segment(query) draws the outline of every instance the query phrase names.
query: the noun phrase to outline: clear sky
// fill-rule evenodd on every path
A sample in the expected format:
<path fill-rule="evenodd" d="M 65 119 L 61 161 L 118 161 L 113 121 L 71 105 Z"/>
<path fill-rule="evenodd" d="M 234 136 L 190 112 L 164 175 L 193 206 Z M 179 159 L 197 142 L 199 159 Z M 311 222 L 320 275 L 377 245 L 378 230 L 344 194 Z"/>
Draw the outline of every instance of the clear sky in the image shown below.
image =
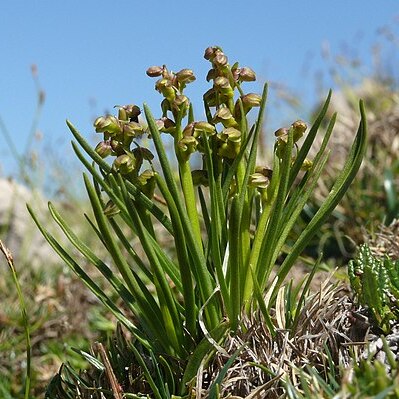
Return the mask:
<path fill-rule="evenodd" d="M 148 66 L 165 64 L 174 71 L 187 67 L 194 69 L 197 79 L 186 92 L 200 108 L 201 94 L 207 87 L 204 77 L 210 65 L 203 58 L 204 49 L 211 45 L 220 45 L 233 63 L 238 60 L 242 66 L 251 66 L 257 73 L 260 81 L 247 87 L 252 91 L 260 91 L 263 81 L 281 82 L 308 98 L 314 90 L 314 72 L 329 69 L 321 57 L 321 49 L 328 43 L 332 53 L 345 52 L 345 42 L 349 47 L 349 52 L 357 56 L 368 67 L 371 63 L 371 46 L 378 40 L 377 29 L 388 24 L 398 29 L 399 0 L 289 0 L 171 1 L 43 0 L 2 0 L 0 7 L 0 116 L 20 149 L 26 142 L 35 108 L 36 90 L 30 69 L 32 64 L 37 65 L 40 83 L 46 95 L 45 105 L 40 119 L 39 128 L 48 142 L 65 144 L 65 157 L 69 151 L 67 143 L 71 137 L 65 125 L 65 118 L 70 119 L 88 138 L 92 131 L 91 120 L 116 104 L 134 103 L 141 105 L 145 100 L 152 108 L 154 114 L 159 115 L 159 96 L 153 89 L 155 80 L 147 77 L 144 73 Z M 0 162 L 3 174 L 12 172 L 13 163 L 3 139 L 0 135 Z"/>

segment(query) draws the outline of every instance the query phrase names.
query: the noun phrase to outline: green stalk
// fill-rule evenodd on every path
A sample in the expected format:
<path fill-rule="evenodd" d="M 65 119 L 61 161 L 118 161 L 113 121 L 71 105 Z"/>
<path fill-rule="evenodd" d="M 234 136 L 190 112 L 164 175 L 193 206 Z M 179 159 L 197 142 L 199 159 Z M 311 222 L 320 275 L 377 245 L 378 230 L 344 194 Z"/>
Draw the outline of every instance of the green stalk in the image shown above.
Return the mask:
<path fill-rule="evenodd" d="M 165 183 L 158 174 L 156 174 L 157 184 L 168 205 L 168 208 L 171 216 L 175 234 L 175 239 L 176 251 L 179 262 L 181 281 L 183 290 L 184 304 L 184 308 L 186 323 L 186 327 L 193 339 L 196 339 L 197 332 L 196 329 L 196 323 L 197 307 L 195 303 L 195 291 L 190 270 L 190 262 L 185 241 L 185 237 L 184 232 L 177 208 L 173 200 L 173 198 Z M 195 276 L 195 271 L 192 272 Z"/>
<path fill-rule="evenodd" d="M 260 254 L 262 248 L 262 244 L 265 236 L 270 218 L 272 208 L 277 196 L 279 179 L 279 161 L 275 156 L 273 171 L 273 176 L 268 189 L 268 197 L 266 202 L 262 206 L 262 212 L 256 230 L 252 245 L 250 256 L 248 262 L 248 266 L 253 272 L 246 280 L 246 284 L 244 288 L 243 300 L 246 305 L 246 309 L 249 310 L 251 305 L 249 300 L 252 296 L 253 289 L 254 289 L 252 276 L 256 274 L 255 270 Z"/>
<path fill-rule="evenodd" d="M 25 336 L 26 344 L 26 369 L 25 390 L 24 399 L 29 399 L 30 388 L 31 380 L 31 355 L 32 350 L 30 337 L 30 333 L 29 320 L 27 314 L 27 310 L 24 298 L 20 284 L 18 278 L 17 272 L 14 265 L 13 258 L 10 251 L 6 248 L 0 239 L 0 251 L 4 254 L 12 275 L 14 284 L 16 288 L 19 302 L 20 309 L 22 314 L 23 324 Z"/>
<path fill-rule="evenodd" d="M 201 248 L 202 244 L 201 229 L 198 215 L 198 211 L 196 205 L 196 199 L 194 186 L 192 178 L 191 169 L 190 165 L 189 160 L 185 161 L 179 159 L 179 168 L 181 184 L 183 192 L 188 217 L 191 222 L 192 227 L 194 235 L 199 247 Z"/>
<path fill-rule="evenodd" d="M 341 172 L 337 178 L 327 197 L 322 205 L 296 241 L 290 252 L 285 259 L 279 270 L 278 282 L 274 288 L 271 303 L 276 296 L 279 288 L 295 261 L 325 220 L 331 213 L 345 194 L 356 175 L 361 164 L 366 147 L 367 139 L 367 122 L 363 103 L 361 100 L 359 106 L 360 107 L 361 119 L 355 139 L 346 162 Z"/>
<path fill-rule="evenodd" d="M 165 180 L 172 195 L 181 218 L 187 241 L 188 250 L 192 258 L 193 264 L 197 271 L 199 278 L 197 282 L 201 295 L 204 304 L 213 294 L 215 283 L 213 277 L 207 269 L 206 260 L 204 256 L 202 245 L 195 238 L 191 223 L 188 217 L 186 210 L 181 201 L 181 197 L 176 184 L 159 132 L 150 110 L 146 104 L 144 104 L 144 109 L 148 124 L 164 175 Z M 212 298 L 205 310 L 210 330 L 219 325 L 220 317 L 217 301 Z"/>

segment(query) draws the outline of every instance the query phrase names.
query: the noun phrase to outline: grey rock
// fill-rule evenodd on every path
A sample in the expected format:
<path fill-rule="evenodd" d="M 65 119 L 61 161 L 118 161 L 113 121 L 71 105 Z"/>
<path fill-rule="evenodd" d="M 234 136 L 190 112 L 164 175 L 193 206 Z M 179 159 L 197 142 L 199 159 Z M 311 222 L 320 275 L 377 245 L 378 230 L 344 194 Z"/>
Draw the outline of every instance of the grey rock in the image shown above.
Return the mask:
<path fill-rule="evenodd" d="M 26 207 L 27 202 L 42 215 L 47 214 L 47 202 L 41 193 L 31 190 L 13 181 L 5 179 L 0 179 L 0 238 L 3 242 L 5 246 L 9 248 L 13 256 L 14 262 L 17 268 L 28 266 L 34 269 L 38 269 L 42 267 L 47 267 L 61 261 L 43 237 L 33 221 Z"/>

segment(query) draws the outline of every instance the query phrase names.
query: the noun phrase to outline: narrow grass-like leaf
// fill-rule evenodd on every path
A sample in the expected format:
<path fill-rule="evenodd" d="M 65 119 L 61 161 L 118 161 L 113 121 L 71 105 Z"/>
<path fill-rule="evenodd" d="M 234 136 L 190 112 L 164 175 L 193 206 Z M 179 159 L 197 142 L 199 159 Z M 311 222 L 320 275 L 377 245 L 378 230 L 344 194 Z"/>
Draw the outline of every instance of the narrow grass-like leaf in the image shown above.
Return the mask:
<path fill-rule="evenodd" d="M 293 246 L 290 253 L 285 259 L 280 268 L 279 275 L 279 281 L 274 290 L 273 296 L 276 295 L 279 287 L 295 261 L 314 235 L 342 198 L 353 180 L 360 166 L 365 151 L 367 138 L 367 124 L 363 102 L 360 102 L 360 107 L 361 119 L 358 131 L 347 160 L 343 168 L 325 201 L 304 230 Z"/>
<path fill-rule="evenodd" d="M 90 277 L 73 259 L 69 254 L 59 243 L 43 226 L 39 221 L 30 206 L 28 204 L 27 208 L 33 219 L 44 237 L 50 245 L 68 266 L 82 281 L 115 317 L 145 345 L 148 348 L 149 344 L 142 334 L 128 318 L 127 319 L 118 307 Z"/>
<path fill-rule="evenodd" d="M 323 121 L 328 109 L 332 95 L 332 91 L 330 90 L 322 108 L 319 113 L 314 122 L 309 132 L 308 132 L 299 152 L 297 155 L 293 166 L 292 166 L 289 183 L 289 187 L 291 187 L 298 173 L 301 168 L 306 157 L 314 141 L 318 131 Z"/>
<path fill-rule="evenodd" d="M 223 367 L 220 371 L 218 375 L 212 383 L 209 390 L 209 399 L 216 399 L 218 398 L 217 391 L 217 387 L 219 387 L 228 371 L 230 367 L 234 362 L 237 357 L 245 346 L 245 344 L 239 347 L 232 355 L 227 361 Z"/>

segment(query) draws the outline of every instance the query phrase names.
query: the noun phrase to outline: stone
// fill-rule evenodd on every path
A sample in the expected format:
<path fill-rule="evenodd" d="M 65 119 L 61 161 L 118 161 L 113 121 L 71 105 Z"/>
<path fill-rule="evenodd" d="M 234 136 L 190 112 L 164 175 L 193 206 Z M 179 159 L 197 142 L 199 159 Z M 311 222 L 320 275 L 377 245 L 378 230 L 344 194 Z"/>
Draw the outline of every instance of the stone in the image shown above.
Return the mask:
<path fill-rule="evenodd" d="M 47 202 L 40 192 L 30 190 L 24 186 L 11 180 L 0 178 L 0 238 L 6 247 L 11 251 L 17 270 L 26 266 L 36 270 L 47 267 L 61 262 L 58 256 L 49 245 L 38 229 L 28 211 L 26 205 L 28 203 L 37 211 L 40 216 L 44 215 L 48 215 Z"/>

